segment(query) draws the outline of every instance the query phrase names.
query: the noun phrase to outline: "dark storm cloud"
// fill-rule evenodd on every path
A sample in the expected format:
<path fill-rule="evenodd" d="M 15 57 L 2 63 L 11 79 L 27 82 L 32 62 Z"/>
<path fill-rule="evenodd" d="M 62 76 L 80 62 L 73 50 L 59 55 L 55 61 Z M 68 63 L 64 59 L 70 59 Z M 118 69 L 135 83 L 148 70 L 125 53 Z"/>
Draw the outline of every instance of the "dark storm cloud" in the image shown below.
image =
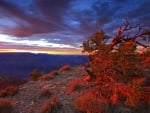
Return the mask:
<path fill-rule="evenodd" d="M 128 14 L 129 16 L 130 17 L 134 19 L 136 19 L 136 21 L 134 22 L 138 23 L 142 23 L 146 25 L 148 25 L 149 24 L 150 26 L 150 21 L 149 23 L 150 17 L 150 8 L 149 7 L 150 1 L 149 0 L 147 1 L 141 2 L 139 6 L 140 7 L 138 7 L 133 10 Z"/>
<path fill-rule="evenodd" d="M 71 0 L 62 0 L 58 2 L 57 0 L 37 0 L 37 6 L 38 6 L 40 10 L 42 10 L 44 14 L 51 17 L 53 16 L 56 17 L 54 16 L 58 17 L 62 15 L 63 15 L 64 12 L 67 8 L 68 10 L 69 2 Z"/>
<path fill-rule="evenodd" d="M 82 33 L 94 32 L 94 31 L 104 27 L 106 23 L 110 23 L 114 21 L 119 18 L 119 19 L 123 19 L 127 17 L 134 19 L 136 18 L 136 22 L 144 19 L 148 24 L 148 21 L 150 17 L 149 13 L 150 11 L 149 4 L 149 0 L 140 1 L 134 0 L 133 1 L 127 0 L 117 0 L 111 1 L 101 0 L 91 0 L 87 1 L 85 0 L 81 1 L 77 0 L 63 0 L 59 1 L 55 0 L 20 0 L 23 2 L 18 2 L 19 0 L 1 0 L 0 3 L 0 8 L 2 8 L 4 12 L 1 16 L 10 16 L 18 18 L 22 21 L 24 21 L 28 23 L 26 25 L 20 22 L 18 26 L 7 30 L 11 34 L 20 37 L 29 36 L 33 34 L 53 32 L 57 31 L 68 30 L 68 29 L 76 31 Z M 30 3 L 27 5 L 22 5 L 25 3 Z M 68 17 L 68 20 L 65 18 L 64 17 Z M 66 21 L 70 21 L 71 22 L 66 22 Z"/>
<path fill-rule="evenodd" d="M 68 4 L 67 0 L 61 0 L 61 2 L 55 2 L 55 0 L 40 0 L 31 2 L 31 4 L 33 7 L 31 10 L 26 9 L 22 9 L 22 7 L 17 7 L 21 4 L 14 4 L 8 0 L 7 1 L 4 0 L 0 1 L 0 8 L 4 9 L 2 10 L 4 11 L 2 16 L 10 16 L 18 18 L 23 21 L 25 21 L 29 24 L 27 25 L 23 25 L 21 22 L 17 28 L 16 26 L 12 29 L 6 29 L 6 32 L 4 29 L 4 32 L 15 36 L 22 37 L 29 36 L 33 34 L 44 33 L 50 32 L 57 31 L 64 29 L 65 29 L 65 27 L 61 18 L 64 11 L 67 7 L 68 5 L 66 4 Z M 29 10 L 32 13 L 30 14 L 29 15 Z M 34 11 L 34 10 L 38 10 L 39 11 Z M 4 14 L 6 13 L 7 15 Z M 28 12 L 26 11 L 28 10 Z"/>
<path fill-rule="evenodd" d="M 144 25 L 148 25 L 148 23 L 150 24 L 149 20 L 150 16 L 150 10 L 149 6 L 150 2 L 149 0 L 137 1 L 139 0 L 115 0 L 115 2 L 111 1 L 107 1 L 101 2 L 103 1 L 97 1 L 97 3 L 93 5 L 94 10 L 97 12 L 98 17 L 97 19 L 101 21 L 103 19 L 108 18 L 110 19 L 106 19 L 102 26 L 100 27 L 104 28 L 106 27 L 105 24 L 107 24 L 107 28 L 108 29 L 103 29 L 107 31 L 109 30 L 109 32 L 113 32 L 113 29 L 117 29 L 119 26 L 123 25 L 125 18 L 129 18 L 128 19 L 132 24 L 136 24 L 139 23 Z"/>
<path fill-rule="evenodd" d="M 149 6 L 150 2 L 149 0 L 0 0 L 0 34 L 6 34 L 11 35 L 15 37 L 19 40 L 23 39 L 19 37 L 28 38 L 26 39 L 30 41 L 43 39 L 46 40 L 50 43 L 69 44 L 74 46 L 78 46 L 84 39 L 90 35 L 95 32 L 102 29 L 108 34 L 113 36 L 119 26 L 122 25 L 126 17 L 134 24 L 139 23 L 143 24 L 148 25 L 150 24 L 149 19 L 150 21 L 150 10 Z"/>

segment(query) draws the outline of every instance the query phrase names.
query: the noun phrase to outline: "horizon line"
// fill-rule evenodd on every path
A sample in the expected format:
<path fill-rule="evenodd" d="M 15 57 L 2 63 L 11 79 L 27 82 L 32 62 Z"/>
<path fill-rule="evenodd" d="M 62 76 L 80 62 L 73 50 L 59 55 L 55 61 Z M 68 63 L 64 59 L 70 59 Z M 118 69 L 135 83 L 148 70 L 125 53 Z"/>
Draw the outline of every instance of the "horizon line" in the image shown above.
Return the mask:
<path fill-rule="evenodd" d="M 13 51 L 7 51 L 11 49 L 9 49 L 5 51 L 3 50 L 2 52 L 0 48 L 0 54 L 7 53 L 11 53 L 9 54 L 13 53 L 11 54 L 16 53 L 24 53 L 37 54 L 42 54 L 55 55 L 88 55 L 85 53 L 80 52 L 78 53 L 74 52 L 70 53 L 72 52 L 66 52 L 64 51 L 60 52 L 54 51 L 54 52 L 40 51 L 27 51 L 23 50 L 15 51 L 17 50 Z"/>

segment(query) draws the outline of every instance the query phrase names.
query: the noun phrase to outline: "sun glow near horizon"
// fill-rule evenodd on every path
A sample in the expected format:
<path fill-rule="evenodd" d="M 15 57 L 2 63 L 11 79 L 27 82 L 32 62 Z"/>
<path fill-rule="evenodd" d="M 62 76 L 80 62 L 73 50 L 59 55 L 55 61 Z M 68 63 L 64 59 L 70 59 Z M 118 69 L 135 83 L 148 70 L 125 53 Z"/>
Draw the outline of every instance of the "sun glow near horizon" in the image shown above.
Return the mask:
<path fill-rule="evenodd" d="M 68 44 L 69 45 L 65 44 L 53 43 L 46 41 L 48 40 L 28 40 L 25 38 L 21 39 L 16 37 L 13 37 L 8 35 L 0 34 L 0 44 L 1 42 L 0 46 L 1 50 L 0 48 L 0 53 L 28 53 L 41 54 L 39 53 L 48 54 L 82 54 L 81 52 L 81 48 L 73 46 Z"/>
<path fill-rule="evenodd" d="M 35 50 L 27 50 L 13 49 L 0 49 L 0 53 L 27 53 L 40 54 L 52 54 L 65 55 L 85 55 L 80 51 L 71 50 L 63 51 L 49 51 Z"/>
<path fill-rule="evenodd" d="M 8 35 L 2 34 L 0 34 L 0 53 L 25 53 L 42 54 L 50 54 L 67 55 L 86 55 L 86 53 L 82 53 L 82 48 L 76 47 L 71 45 L 59 44 L 49 42 L 46 40 L 27 40 L 26 38 L 22 39 L 16 37 L 12 37 Z M 146 50 L 141 47 L 142 46 L 137 46 L 137 52 L 141 53 Z"/>

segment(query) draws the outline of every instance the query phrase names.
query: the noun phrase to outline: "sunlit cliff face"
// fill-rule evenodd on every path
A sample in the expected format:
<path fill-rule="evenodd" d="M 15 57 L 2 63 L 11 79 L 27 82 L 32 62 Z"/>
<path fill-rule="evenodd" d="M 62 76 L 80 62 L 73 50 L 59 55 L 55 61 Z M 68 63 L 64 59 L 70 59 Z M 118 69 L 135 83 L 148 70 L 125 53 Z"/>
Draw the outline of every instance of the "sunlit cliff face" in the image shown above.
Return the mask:
<path fill-rule="evenodd" d="M 0 52 L 26 52 L 39 53 L 62 54 L 81 54 L 81 50 L 80 45 L 81 47 L 83 41 L 87 39 L 93 33 L 102 29 L 110 36 L 113 37 L 116 32 L 117 28 L 121 25 L 126 17 L 128 18 L 131 23 L 142 23 L 145 25 L 149 25 L 150 15 L 150 10 L 149 6 L 150 2 L 149 0 L 142 0 L 137 2 L 136 0 L 123 0 L 125 1 L 117 0 L 108 0 L 110 1 L 102 0 L 58 0 L 0 0 Z"/>

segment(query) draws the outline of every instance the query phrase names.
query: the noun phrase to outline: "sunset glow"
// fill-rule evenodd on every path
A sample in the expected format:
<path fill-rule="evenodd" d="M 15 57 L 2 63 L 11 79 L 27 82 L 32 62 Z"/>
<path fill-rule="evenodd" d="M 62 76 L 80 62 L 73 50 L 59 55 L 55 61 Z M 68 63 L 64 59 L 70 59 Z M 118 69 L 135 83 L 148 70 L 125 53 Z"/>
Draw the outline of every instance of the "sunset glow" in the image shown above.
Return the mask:
<path fill-rule="evenodd" d="M 0 53 L 28 53 L 26 52 L 37 54 L 41 54 L 39 53 L 46 54 L 55 54 L 66 55 L 64 54 L 68 55 L 66 54 L 71 55 L 79 55 L 84 53 L 81 53 L 81 50 L 73 50 L 75 51 L 70 50 L 66 50 L 62 51 L 64 50 L 59 51 L 61 50 L 51 51 L 37 50 L 28 50 L 14 49 L 0 49 Z"/>

